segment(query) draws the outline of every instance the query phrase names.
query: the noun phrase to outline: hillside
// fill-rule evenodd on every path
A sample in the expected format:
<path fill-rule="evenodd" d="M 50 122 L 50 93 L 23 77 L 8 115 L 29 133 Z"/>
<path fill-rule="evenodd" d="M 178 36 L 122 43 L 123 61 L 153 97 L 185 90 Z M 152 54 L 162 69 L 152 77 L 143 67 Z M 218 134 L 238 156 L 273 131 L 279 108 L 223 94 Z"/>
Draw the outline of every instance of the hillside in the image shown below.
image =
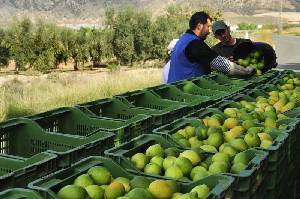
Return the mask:
<path fill-rule="evenodd" d="M 4 23 L 15 16 L 27 16 L 31 18 L 35 18 L 37 17 L 58 23 L 97 23 L 101 22 L 101 15 L 102 17 L 107 6 L 114 7 L 133 6 L 140 9 L 148 9 L 155 15 L 159 15 L 167 6 L 176 3 L 182 5 L 189 3 L 197 6 L 208 5 L 226 11 L 245 14 L 250 14 L 257 13 L 261 10 L 272 11 L 277 11 L 279 8 L 278 0 L 163 0 L 165 1 L 157 0 L 1 0 L 0 11 L 0 23 Z M 284 10 L 288 11 L 293 11 L 300 10 L 300 4 L 299 0 L 285 0 Z"/>

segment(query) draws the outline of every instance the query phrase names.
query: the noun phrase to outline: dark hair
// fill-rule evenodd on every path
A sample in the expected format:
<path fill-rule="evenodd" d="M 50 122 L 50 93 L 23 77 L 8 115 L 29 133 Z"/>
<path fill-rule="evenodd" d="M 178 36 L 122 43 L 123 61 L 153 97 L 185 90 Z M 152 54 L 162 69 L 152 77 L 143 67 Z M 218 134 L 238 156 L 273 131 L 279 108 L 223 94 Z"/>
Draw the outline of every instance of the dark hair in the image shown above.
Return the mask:
<path fill-rule="evenodd" d="M 199 23 L 201 24 L 205 24 L 207 23 L 207 19 L 210 19 L 212 22 L 212 18 L 205 12 L 201 11 L 202 12 L 197 12 L 192 15 L 189 21 L 189 26 L 191 30 L 194 30 Z"/>

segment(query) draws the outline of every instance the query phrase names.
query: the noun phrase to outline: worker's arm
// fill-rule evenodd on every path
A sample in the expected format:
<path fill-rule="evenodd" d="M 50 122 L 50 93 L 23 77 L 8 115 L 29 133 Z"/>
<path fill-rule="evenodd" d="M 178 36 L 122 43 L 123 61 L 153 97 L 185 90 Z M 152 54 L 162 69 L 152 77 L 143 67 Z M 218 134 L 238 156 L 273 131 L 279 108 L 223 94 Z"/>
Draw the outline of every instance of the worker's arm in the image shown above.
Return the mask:
<path fill-rule="evenodd" d="M 188 59 L 192 62 L 200 63 L 204 68 L 205 66 L 207 70 L 215 70 L 232 75 L 237 75 L 248 76 L 253 74 L 255 69 L 251 68 L 244 68 L 234 63 L 223 57 L 219 56 L 216 52 L 212 51 L 210 47 L 203 41 L 199 40 L 195 40 L 191 42 L 190 42 L 186 48 L 185 50 L 185 54 Z"/>
<path fill-rule="evenodd" d="M 249 67 L 245 68 L 234 63 L 223 57 L 219 56 L 218 55 L 215 59 L 214 58 L 210 64 L 211 69 L 214 70 L 215 70 L 232 75 L 237 75 L 246 76 L 253 75 L 255 71 L 255 69 L 251 67 Z"/>

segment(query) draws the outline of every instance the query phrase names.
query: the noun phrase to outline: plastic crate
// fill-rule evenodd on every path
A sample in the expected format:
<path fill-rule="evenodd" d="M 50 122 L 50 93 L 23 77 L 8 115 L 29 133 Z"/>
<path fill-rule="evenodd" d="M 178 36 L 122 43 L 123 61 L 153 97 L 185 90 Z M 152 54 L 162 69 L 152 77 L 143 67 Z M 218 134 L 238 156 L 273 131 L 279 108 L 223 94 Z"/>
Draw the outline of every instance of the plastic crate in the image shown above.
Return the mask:
<path fill-rule="evenodd" d="M 284 168 L 281 168 L 282 178 L 275 187 L 267 189 L 267 193 L 266 197 L 263 198 L 266 199 L 296 199 L 300 196 L 298 195 L 297 194 L 297 190 L 299 187 L 297 184 L 297 173 L 298 175 L 296 168 L 294 167 L 290 164 L 286 165 L 285 164 Z M 284 172 L 282 172 L 282 171 L 286 171 Z"/>
<path fill-rule="evenodd" d="M 259 87 L 264 84 L 267 83 L 271 82 L 272 80 L 277 78 L 280 74 L 278 71 L 274 70 L 269 70 L 269 71 L 263 74 L 258 76 L 254 76 L 249 79 L 249 80 L 252 84 L 251 88 L 255 88 Z"/>
<path fill-rule="evenodd" d="M 247 152 L 251 155 L 253 159 L 252 160 L 247 167 L 248 169 L 244 171 L 237 175 L 231 174 L 227 174 L 234 177 L 235 181 L 233 186 L 234 194 L 233 198 L 244 199 L 250 199 L 257 197 L 257 193 L 258 191 L 262 192 L 259 194 L 263 195 L 265 194 L 264 192 L 263 181 L 266 177 L 268 165 L 267 156 L 268 156 L 268 152 L 260 150 L 252 149 L 248 149 Z"/>
<path fill-rule="evenodd" d="M 272 80 L 277 78 L 280 77 L 281 73 L 280 71 L 276 70 L 270 70 L 266 72 L 263 74 L 263 77 L 267 78 L 267 82 L 272 81 Z"/>
<path fill-rule="evenodd" d="M 291 119 L 280 120 L 278 124 L 291 124 L 288 128 L 283 130 L 279 130 L 275 129 L 269 133 L 273 139 L 273 143 L 268 149 L 264 149 L 257 147 L 259 149 L 264 150 L 269 152 L 268 158 L 268 188 L 273 187 L 278 183 L 282 176 L 282 172 L 281 172 L 284 167 L 285 166 L 281 164 L 287 163 L 292 159 L 294 159 L 295 153 L 292 152 L 296 150 L 291 147 L 299 146 L 291 140 L 295 140 L 295 136 L 293 126 L 295 120 Z M 182 128 L 189 124 L 192 125 L 199 120 L 195 119 L 192 123 L 192 119 L 186 118 L 188 119 L 183 119 L 162 127 L 154 130 L 155 133 L 160 134 L 164 134 L 165 137 L 167 133 L 168 134 L 174 133 L 181 128 Z M 198 113 L 197 117 L 202 118 L 206 116 L 210 116 L 213 114 L 219 114 L 224 116 L 223 112 L 217 109 L 209 108 L 206 110 Z M 264 126 L 261 124 L 257 124 L 257 126 Z M 231 104 L 233 102 L 227 102 Z"/>
<path fill-rule="evenodd" d="M 229 95 L 230 94 L 226 92 L 213 90 L 207 89 L 202 88 L 198 86 L 191 81 L 185 80 L 181 81 L 179 81 L 172 84 L 173 85 L 177 87 L 180 90 L 186 93 L 195 95 L 199 95 L 208 97 L 212 100 L 218 100 L 223 98 L 224 97 Z M 190 90 L 186 90 L 185 87 L 188 83 L 189 89 Z"/>
<path fill-rule="evenodd" d="M 250 102 L 256 102 L 256 98 L 260 96 L 268 98 L 270 96 L 266 93 L 273 90 L 268 87 L 270 90 L 266 92 L 267 91 L 264 91 L 256 89 L 248 89 L 234 96 L 231 96 L 224 99 L 225 100 L 233 102 L 237 102 L 243 100 Z M 294 118 L 300 117 L 300 102 L 297 102 L 295 105 L 296 108 L 293 109 L 284 113 L 287 117 Z M 216 106 L 216 107 L 223 103 L 222 101 L 214 105 Z M 243 108 L 239 105 L 235 105 L 231 104 L 237 108 Z"/>
<path fill-rule="evenodd" d="M 299 124 L 297 119 L 287 117 L 286 119 L 278 120 L 277 119 L 277 124 L 280 125 L 287 125 L 287 128 L 285 129 L 279 129 L 279 132 L 287 133 L 289 135 L 287 139 L 287 140 L 289 147 L 290 148 L 293 146 L 294 147 L 299 145 L 295 145 L 295 142 L 299 139 L 297 135 L 296 129 L 300 124 Z M 228 107 L 237 108 L 241 109 L 241 105 L 236 103 L 235 101 L 223 101 L 223 102 L 218 104 L 217 106 L 222 110 Z M 250 96 L 240 95 L 235 98 L 236 101 L 241 100 L 245 100 L 245 99 L 249 100 Z M 205 115 L 206 112 L 210 112 L 210 110 L 209 110 L 201 114 L 200 112 L 199 112 L 193 115 L 194 116 Z M 292 153 L 289 152 L 289 153 L 285 155 L 288 155 L 289 159 L 291 159 Z M 294 149 L 290 149 L 288 150 L 291 151 L 295 151 Z M 277 156 L 280 157 L 280 155 Z"/>
<path fill-rule="evenodd" d="M 110 100 L 109 98 L 110 103 L 106 104 L 106 100 L 98 100 L 90 102 L 83 104 L 77 105 L 77 109 L 78 108 L 86 114 L 92 116 L 106 117 L 116 119 L 130 117 L 134 116 L 135 114 L 139 114 L 146 115 L 152 118 L 150 118 L 151 124 L 144 132 L 148 132 L 152 130 L 155 126 L 159 126 L 163 124 L 167 119 L 166 115 L 169 113 L 166 111 L 162 111 L 154 109 L 140 107 L 136 107 L 131 104 L 125 103 L 120 100 L 121 99 L 115 98 L 111 98 Z"/>
<path fill-rule="evenodd" d="M 152 87 L 145 89 L 152 92 L 162 98 L 174 101 L 184 102 L 188 104 L 188 106 L 192 108 L 192 110 L 198 110 L 201 108 L 211 104 L 214 103 L 214 100 L 211 100 L 209 97 L 205 96 L 189 94 L 183 92 L 179 89 L 176 87 L 172 85 L 162 85 L 158 86 Z"/>
<path fill-rule="evenodd" d="M 279 73 L 277 77 L 278 78 L 273 78 L 272 81 L 271 79 L 269 83 L 273 84 L 277 84 L 282 83 L 282 79 L 286 76 L 290 74 L 299 74 L 292 70 L 281 70 L 283 71 L 279 71 Z"/>
<path fill-rule="evenodd" d="M 39 179 L 29 184 L 29 187 L 37 191 L 42 195 L 44 199 L 58 199 L 57 193 L 59 189 L 68 184 L 72 184 L 75 178 L 80 175 L 87 172 L 91 167 L 96 166 L 103 166 L 107 168 L 111 173 L 114 178 L 119 177 L 124 177 L 130 180 L 134 178 L 134 175 L 127 172 L 122 167 L 111 160 L 106 158 L 100 157 L 90 157 L 86 159 L 81 161 L 74 165 L 69 168 L 62 170 L 56 172 L 44 178 Z M 187 184 L 182 183 L 178 183 L 180 191 L 184 192 L 188 192 L 196 186 L 201 184 L 205 184 L 209 186 L 211 190 L 210 194 L 208 195 L 206 199 L 225 198 L 227 197 L 227 194 L 230 194 L 230 188 L 234 180 L 232 177 L 225 176 L 221 175 L 215 175 L 203 179 L 199 181 Z M 149 178 L 150 181 L 156 180 L 153 178 Z"/>
<path fill-rule="evenodd" d="M 43 197 L 39 194 L 36 192 L 32 190 L 27 189 L 15 188 L 16 189 L 11 189 L 1 192 L 0 193 L 0 198 L 3 199 L 43 199 Z"/>
<path fill-rule="evenodd" d="M 56 162 L 56 155 L 48 153 L 41 153 L 31 156 L 25 158 L 3 153 L 3 150 L 1 150 L 0 159 L 0 191 L 11 188 L 18 187 L 26 187 L 27 183 L 36 178 L 38 178 L 48 174 L 54 171 L 58 168 Z"/>
<path fill-rule="evenodd" d="M 184 148 L 181 147 L 169 141 L 158 135 L 150 134 L 146 134 L 138 137 L 126 143 L 124 143 L 120 145 L 107 150 L 104 152 L 107 157 L 111 158 L 120 165 L 127 170 L 136 174 L 138 173 L 143 174 L 137 170 L 131 161 L 126 158 L 130 157 L 139 152 L 145 152 L 148 147 L 155 144 L 160 144 L 163 148 L 176 147 L 183 150 Z M 154 176 L 157 177 L 161 177 L 159 176 Z M 152 177 L 151 174 L 150 177 Z"/>
<path fill-rule="evenodd" d="M 146 134 L 138 137 L 128 142 L 107 150 L 105 151 L 105 155 L 110 158 L 111 158 L 120 165 L 127 170 L 137 175 L 143 175 L 145 176 L 159 178 L 168 179 L 170 179 L 163 176 L 146 174 L 143 172 L 138 170 L 131 161 L 127 158 L 132 156 L 137 153 L 141 152 L 144 153 L 148 147 L 155 144 L 159 144 L 165 149 L 171 147 L 177 147 L 179 151 L 180 150 L 184 150 L 185 149 L 168 141 L 161 136 L 157 135 L 148 134 L 147 136 Z M 185 181 L 180 181 L 183 182 L 187 182 Z"/>
<path fill-rule="evenodd" d="M 114 139 L 115 135 L 109 132 L 105 132 L 98 130 L 85 135 L 72 135 L 59 132 L 46 131 L 40 127 L 37 123 L 29 119 L 23 118 L 13 119 L 0 124 L 0 134 L 1 132 L 0 142 L 1 146 L 0 151 L 2 155 L 18 157 L 19 161 L 36 155 L 40 156 L 46 152 L 57 155 L 58 166 L 63 167 L 68 166 L 73 163 L 90 155 L 101 155 L 107 149 L 114 146 Z M 52 161 L 48 169 L 50 169 L 55 165 Z"/>
<path fill-rule="evenodd" d="M 215 72 L 217 73 L 212 73 L 206 77 L 214 81 L 219 84 L 226 85 L 232 85 L 244 88 L 251 86 L 252 83 L 246 80 L 249 80 L 247 79 L 242 79 L 238 78 L 230 77 L 222 73 Z"/>
<path fill-rule="evenodd" d="M 163 126 L 153 130 L 153 133 L 157 134 L 162 136 L 170 142 L 182 146 L 180 147 L 184 147 L 181 143 L 177 142 L 171 135 L 175 133 L 179 130 L 189 125 L 190 126 L 198 127 L 202 125 L 200 121 L 196 118 L 184 118 L 176 120 L 172 123 Z M 270 153 L 268 158 L 270 162 L 276 162 L 284 157 L 288 151 L 287 144 L 284 149 L 280 149 L 287 140 L 289 138 L 289 134 L 278 130 L 274 130 L 270 132 L 270 134 L 273 139 L 273 144 L 266 150 Z M 205 113 L 207 113 L 207 115 L 209 115 L 209 111 Z M 217 113 L 213 111 L 212 111 L 211 113 Z M 270 152 L 273 150 L 274 154 Z M 262 125 L 257 124 L 260 126 Z"/>
<path fill-rule="evenodd" d="M 143 91 L 139 90 L 137 91 L 129 92 L 114 96 L 117 98 L 122 101 L 122 102 L 131 106 L 143 108 L 149 110 L 156 111 L 150 115 L 161 116 L 162 120 L 160 123 L 156 123 L 156 125 L 160 125 L 168 123 L 174 120 L 182 117 L 188 113 L 191 109 L 189 108 L 187 103 L 168 100 L 167 99 L 163 99 L 149 91 Z M 144 113 L 147 114 L 148 116 L 148 113 Z"/>
<path fill-rule="evenodd" d="M 182 147 L 186 147 L 171 136 L 171 135 L 175 133 L 179 130 L 189 125 L 189 126 L 198 127 L 202 125 L 202 123 L 198 120 L 195 118 L 184 118 L 176 120 L 173 122 L 157 128 L 153 130 L 153 133 L 157 134 L 161 136 L 170 142 L 180 146 Z"/>
<path fill-rule="evenodd" d="M 234 190 L 237 192 L 247 192 L 248 196 L 250 193 L 248 192 L 254 192 L 260 185 L 266 174 L 267 164 L 267 158 L 268 152 L 260 150 L 253 149 L 249 149 L 244 152 L 249 154 L 251 160 L 247 166 L 246 170 L 237 175 L 229 173 L 225 173 L 223 174 L 235 177 Z M 111 158 L 124 168 L 131 172 L 135 174 L 153 177 L 157 177 L 165 179 L 171 179 L 163 176 L 146 174 L 138 170 L 128 158 L 135 154 L 140 152 L 144 153 L 149 146 L 159 142 L 155 140 L 161 140 L 162 142 L 163 138 L 159 136 L 155 136 L 158 138 L 152 139 L 154 135 L 142 135 L 133 140 L 129 142 L 105 151 L 106 156 Z M 203 156 L 207 157 L 213 155 L 201 152 L 200 152 Z M 170 147 L 162 143 L 162 144 L 161 144 L 163 148 Z"/>
<path fill-rule="evenodd" d="M 155 118 L 152 117 L 148 115 L 144 115 L 147 113 L 151 114 L 154 111 L 144 109 L 142 108 L 137 108 L 133 106 L 129 106 L 128 104 L 125 104 L 118 99 L 114 98 L 106 98 L 108 99 L 103 99 L 76 105 L 76 108 L 78 108 L 82 111 L 88 115 L 93 116 L 104 117 L 102 118 L 117 119 L 124 120 L 125 122 L 129 124 L 133 123 L 138 124 L 140 123 L 141 129 L 145 132 L 150 132 L 152 129 L 153 123 L 155 123 Z"/>
<path fill-rule="evenodd" d="M 230 86 L 226 85 L 222 85 L 215 83 L 215 84 L 211 81 L 207 79 L 203 78 L 199 77 L 201 78 L 196 78 L 191 80 L 193 83 L 202 88 L 214 90 L 228 92 L 226 93 L 233 94 L 237 92 L 242 90 L 243 88 L 232 85 Z"/>
<path fill-rule="evenodd" d="M 123 143 L 139 135 L 145 133 L 141 127 L 139 122 L 129 124 L 122 120 L 115 119 L 111 119 L 100 117 L 87 115 L 79 109 L 74 107 L 63 107 L 56 109 L 38 114 L 33 115 L 26 117 L 34 121 L 40 125 L 45 131 L 51 132 L 55 132 L 63 134 L 86 136 L 96 131 L 96 130 L 110 132 L 115 134 L 115 144 Z"/>
<path fill-rule="evenodd" d="M 296 102 L 295 107 L 295 108 L 291 110 L 284 113 L 287 116 L 291 118 L 300 118 L 300 102 Z M 278 89 L 275 85 L 271 84 L 266 84 L 261 87 L 261 88 L 267 97 L 267 93 L 271 91 L 278 90 Z"/>
<path fill-rule="evenodd" d="M 269 133 L 273 139 L 273 144 L 267 149 L 265 150 L 269 152 L 268 160 L 269 162 L 269 168 L 272 172 L 275 169 L 272 167 L 276 167 L 278 162 L 285 158 L 289 151 L 289 147 L 288 143 L 289 135 L 288 133 L 277 130 L 274 130 Z M 171 136 L 171 135 L 177 132 L 178 130 L 183 128 L 188 125 L 196 127 L 201 126 L 201 124 L 198 119 L 194 118 L 184 118 L 173 122 L 173 123 L 165 125 L 159 128 L 153 130 L 154 133 L 162 136 L 169 141 L 182 147 L 185 147 Z M 210 113 L 218 113 L 217 111 L 209 109 L 205 112 L 201 113 L 204 115 L 210 115 Z M 262 150 L 264 149 L 257 147 L 258 148 Z M 271 165 L 275 164 L 275 166 Z M 262 125 L 257 124 L 260 126 Z"/>

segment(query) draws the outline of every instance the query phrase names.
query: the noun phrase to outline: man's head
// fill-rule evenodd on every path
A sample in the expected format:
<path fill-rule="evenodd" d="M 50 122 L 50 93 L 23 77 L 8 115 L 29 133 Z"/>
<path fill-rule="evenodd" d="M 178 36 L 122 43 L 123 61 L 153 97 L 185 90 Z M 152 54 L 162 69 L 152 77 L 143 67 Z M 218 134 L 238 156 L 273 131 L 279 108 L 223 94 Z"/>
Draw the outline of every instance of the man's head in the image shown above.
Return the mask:
<path fill-rule="evenodd" d="M 207 13 L 203 12 L 195 12 L 190 19 L 189 24 L 190 29 L 198 36 L 204 38 L 202 39 L 206 39 L 206 38 L 210 32 L 211 31 L 212 19 Z"/>
<path fill-rule="evenodd" d="M 222 20 L 221 20 L 213 23 L 212 27 L 212 31 L 214 35 L 222 44 L 227 45 L 233 45 L 231 44 L 235 41 L 234 40 L 230 33 L 230 27 L 226 25 L 224 21 Z"/>

